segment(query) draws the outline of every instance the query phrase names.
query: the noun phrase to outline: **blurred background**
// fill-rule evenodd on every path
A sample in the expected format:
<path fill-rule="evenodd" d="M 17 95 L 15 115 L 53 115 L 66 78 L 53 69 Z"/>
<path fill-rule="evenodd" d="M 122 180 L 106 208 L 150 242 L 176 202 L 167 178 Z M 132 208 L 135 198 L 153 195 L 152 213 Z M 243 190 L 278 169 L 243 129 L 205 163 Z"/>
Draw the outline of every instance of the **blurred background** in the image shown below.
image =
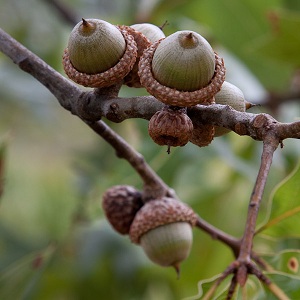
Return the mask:
<path fill-rule="evenodd" d="M 104 218 L 101 206 L 101 197 L 105 190 L 113 185 L 126 184 L 141 188 L 142 182 L 126 161 L 117 159 L 110 147 L 77 118 L 61 108 L 57 101 L 48 90 L 33 78 L 16 67 L 7 57 L 0 53 L 0 265 L 0 298 L 5 300 L 26 299 L 127 299 L 160 300 L 182 299 L 198 294 L 198 282 L 222 272 L 233 259 L 230 249 L 199 230 L 194 230 L 194 242 L 191 255 L 182 265 L 180 281 L 172 268 L 162 268 L 150 263 L 140 248 L 130 243 L 129 239 L 114 232 Z M 166 36 L 178 30 L 191 29 L 203 35 L 224 60 L 227 70 L 226 80 L 238 86 L 244 93 L 247 100 L 261 106 L 250 109 L 252 113 L 268 112 L 281 122 L 299 121 L 300 77 L 300 2 L 296 0 L 116 0 L 0 0 L 0 27 L 57 70 L 63 74 L 61 60 L 72 27 L 83 18 L 100 18 L 115 24 L 131 25 L 135 23 L 149 22 L 159 26 L 168 21 L 165 31 Z M 242 235 L 248 203 L 259 165 L 262 144 L 247 137 L 239 137 L 234 132 L 215 139 L 209 147 L 203 148 L 190 144 L 166 154 L 167 150 L 154 144 L 147 134 L 147 122 L 143 120 L 128 120 L 120 124 L 107 123 L 140 152 L 167 184 L 174 188 L 181 199 L 190 205 L 208 222 L 237 237 Z M 294 169 L 299 158 L 300 150 L 299 141 L 285 140 L 285 147 L 276 152 L 259 219 L 260 223 L 265 217 L 269 195 L 274 187 Z M 146 90 L 123 87 L 120 96 L 146 95 Z"/>

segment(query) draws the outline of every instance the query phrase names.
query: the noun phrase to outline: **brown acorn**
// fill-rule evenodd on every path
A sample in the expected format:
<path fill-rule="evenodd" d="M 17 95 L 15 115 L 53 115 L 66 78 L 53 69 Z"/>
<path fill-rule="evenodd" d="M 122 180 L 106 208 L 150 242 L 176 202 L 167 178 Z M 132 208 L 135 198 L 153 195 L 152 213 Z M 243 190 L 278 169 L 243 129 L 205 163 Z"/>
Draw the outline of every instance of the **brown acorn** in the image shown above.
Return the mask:
<path fill-rule="evenodd" d="M 212 125 L 208 124 L 197 124 L 197 126 L 194 122 L 193 126 L 193 130 L 189 140 L 192 143 L 200 147 L 204 147 L 209 145 L 212 141 L 214 137 L 215 129 L 216 128 Z"/>
<path fill-rule="evenodd" d="M 138 210 L 142 207 L 143 203 L 142 198 L 142 194 L 132 186 L 122 185 L 114 186 L 109 189 L 104 193 L 102 203 L 102 207 L 106 216 L 106 217 L 114 229 L 121 234 L 128 234 L 132 222 Z"/>
<path fill-rule="evenodd" d="M 133 37 L 125 31 L 105 21 L 96 19 L 82 19 L 73 29 L 70 35 L 68 45 L 64 52 L 63 59 L 64 70 L 68 77 L 77 83 L 84 86 L 98 88 L 110 86 L 119 82 L 130 72 L 136 60 L 137 52 L 137 47 Z"/>
<path fill-rule="evenodd" d="M 209 100 L 220 90 L 225 78 L 225 69 L 223 60 L 214 52 L 210 45 L 202 36 L 195 32 L 191 31 L 179 31 L 171 35 L 154 43 L 144 51 L 143 55 L 140 59 L 139 68 L 139 74 L 141 83 L 147 90 L 152 95 L 162 102 L 169 105 L 183 107 L 188 107 L 203 103 L 209 103 Z"/>
<path fill-rule="evenodd" d="M 193 125 L 191 119 L 187 116 L 186 112 L 186 108 L 182 108 L 167 106 L 165 106 L 162 110 L 157 112 L 151 117 L 148 127 L 148 131 L 150 136 L 156 144 L 161 145 L 168 145 L 168 153 L 170 153 L 170 147 L 183 146 L 188 143 L 190 137 L 193 129 Z"/>

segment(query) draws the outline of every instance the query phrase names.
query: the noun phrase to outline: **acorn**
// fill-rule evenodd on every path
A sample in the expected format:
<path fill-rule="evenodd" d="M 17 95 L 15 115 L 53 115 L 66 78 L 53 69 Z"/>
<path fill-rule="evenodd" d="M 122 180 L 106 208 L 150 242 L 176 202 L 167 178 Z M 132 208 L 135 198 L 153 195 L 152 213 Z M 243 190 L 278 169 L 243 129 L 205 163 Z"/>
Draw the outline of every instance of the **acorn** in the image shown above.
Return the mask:
<path fill-rule="evenodd" d="M 131 225 L 129 235 L 132 242 L 140 245 L 150 260 L 159 265 L 165 267 L 170 266 L 174 267 L 178 275 L 180 270 L 180 263 L 187 258 L 191 250 L 193 238 L 192 231 L 192 227 L 195 226 L 198 217 L 190 207 L 178 200 L 167 197 L 148 201 L 137 213 Z"/>
<path fill-rule="evenodd" d="M 225 68 L 223 60 L 213 50 L 209 43 L 198 33 L 191 31 L 178 31 L 164 39 L 158 40 L 146 49 L 140 59 L 139 66 L 139 74 L 141 82 L 148 92 L 162 102 L 169 105 L 183 107 L 188 107 L 204 103 L 209 104 L 210 99 L 220 90 L 225 78 Z"/>
<path fill-rule="evenodd" d="M 175 107 L 169 106 L 165 106 L 162 110 L 156 112 L 151 118 L 148 125 L 148 131 L 150 136 L 156 144 L 161 145 L 167 145 L 168 147 L 167 153 L 170 153 L 170 147 L 183 146 L 188 143 L 190 137 L 193 129 L 193 124 L 191 120 L 186 113 L 186 108 Z"/>
<path fill-rule="evenodd" d="M 102 207 L 107 219 L 112 226 L 118 233 L 123 234 L 128 234 L 132 222 L 138 210 L 142 207 L 143 203 L 142 198 L 142 194 L 132 186 L 124 185 L 119 185 L 112 187 L 105 192 L 102 199 Z"/>
<path fill-rule="evenodd" d="M 63 61 L 64 70 L 68 77 L 77 83 L 84 86 L 97 88 L 110 86 L 119 82 L 130 72 L 136 60 L 137 52 L 137 47 L 133 37 L 124 30 L 121 30 L 117 27 L 105 21 L 97 19 L 82 19 L 73 29 L 70 35 L 67 48 L 64 50 Z"/>
<path fill-rule="evenodd" d="M 243 93 L 239 88 L 232 84 L 226 81 L 225 81 L 222 86 L 221 90 L 215 95 L 215 100 L 216 104 L 228 105 L 232 107 L 234 109 L 241 112 L 245 112 L 246 110 L 246 101 Z M 215 126 L 215 131 L 213 136 L 218 137 L 230 132 L 231 130 L 223 127 L 217 126 Z"/>
<path fill-rule="evenodd" d="M 140 23 L 138 24 L 134 24 L 130 26 L 132 28 L 139 32 L 140 32 L 146 36 L 151 43 L 153 43 L 158 40 L 162 38 L 165 38 L 165 34 L 163 32 L 161 28 L 153 24 L 149 23 Z"/>

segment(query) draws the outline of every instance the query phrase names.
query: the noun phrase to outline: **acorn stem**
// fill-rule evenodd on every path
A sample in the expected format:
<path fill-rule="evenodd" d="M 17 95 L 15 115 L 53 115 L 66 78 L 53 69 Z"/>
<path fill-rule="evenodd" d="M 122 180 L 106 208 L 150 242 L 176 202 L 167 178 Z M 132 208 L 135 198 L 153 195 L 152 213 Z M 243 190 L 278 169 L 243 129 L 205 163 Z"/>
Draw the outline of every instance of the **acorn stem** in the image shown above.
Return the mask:
<path fill-rule="evenodd" d="M 175 263 L 173 266 L 175 270 L 177 275 L 177 279 L 180 279 L 180 263 Z"/>
<path fill-rule="evenodd" d="M 82 25 L 84 26 L 88 26 L 89 23 L 83 18 L 82 19 Z"/>
<path fill-rule="evenodd" d="M 171 152 L 171 145 L 170 144 L 166 145 L 168 146 L 167 149 L 167 153 L 170 154 Z"/>
<path fill-rule="evenodd" d="M 185 34 L 180 37 L 179 38 L 179 42 L 182 48 L 183 47 L 185 49 L 191 49 L 196 47 L 199 43 L 199 41 L 197 40 L 192 32 L 188 32 L 190 33 Z"/>

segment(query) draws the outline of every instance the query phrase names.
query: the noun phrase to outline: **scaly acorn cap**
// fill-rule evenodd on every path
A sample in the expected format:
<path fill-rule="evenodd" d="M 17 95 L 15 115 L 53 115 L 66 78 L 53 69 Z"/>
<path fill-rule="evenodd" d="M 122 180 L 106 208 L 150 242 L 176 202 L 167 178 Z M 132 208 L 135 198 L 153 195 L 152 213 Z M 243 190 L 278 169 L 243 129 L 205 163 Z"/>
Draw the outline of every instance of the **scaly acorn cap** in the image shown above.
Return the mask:
<path fill-rule="evenodd" d="M 141 245 L 148 257 L 154 262 L 162 266 L 173 266 L 179 275 L 179 263 L 188 257 L 192 244 L 192 227 L 197 223 L 197 216 L 191 208 L 185 204 L 172 198 L 164 197 L 162 198 L 148 201 L 137 213 L 131 225 L 129 235 L 132 242 Z"/>
<path fill-rule="evenodd" d="M 189 31 L 183 31 L 160 40 L 154 43 L 144 51 L 139 63 L 139 74 L 141 82 L 148 92 L 162 102 L 169 105 L 184 107 L 188 107 L 203 103 L 209 103 L 210 99 L 220 90 L 225 78 L 225 68 L 223 59 L 213 52 L 214 62 L 201 61 L 198 56 L 194 56 L 194 52 L 202 54 L 199 50 L 204 43 L 199 42 L 198 35 L 204 40 L 200 35 Z M 156 56 L 156 52 L 162 42 L 162 46 Z M 185 37 L 185 42 L 181 44 L 182 37 Z M 173 35 L 181 38 L 176 40 Z M 177 45 L 173 50 L 171 45 Z M 176 51 L 181 47 L 182 51 Z M 154 63 L 154 57 L 158 57 Z M 206 65 L 210 65 L 209 69 Z M 212 56 L 209 53 L 208 57 Z M 194 43 L 196 45 L 193 49 Z"/>
<path fill-rule="evenodd" d="M 123 30 L 119 30 L 116 26 L 102 20 L 94 19 L 84 19 L 75 26 L 70 35 L 68 46 L 64 51 L 63 60 L 63 65 L 65 72 L 70 79 L 79 84 L 88 87 L 98 88 L 110 86 L 121 81 L 131 70 L 136 60 L 137 52 L 137 47 L 133 37 Z"/>
<path fill-rule="evenodd" d="M 226 81 L 224 81 L 224 82 L 221 89 L 215 96 L 215 100 L 216 104 L 228 105 L 235 109 L 236 110 L 241 112 L 245 112 L 246 110 L 246 101 L 243 93 L 239 88 L 232 84 Z M 214 137 L 218 137 L 230 132 L 231 130 L 223 127 L 217 126 L 215 126 L 215 130 Z"/>
<path fill-rule="evenodd" d="M 188 143 L 190 137 L 193 129 L 193 124 L 191 120 L 186 113 L 186 108 L 173 107 L 169 106 L 165 106 L 161 111 L 157 111 L 151 118 L 148 125 L 148 131 L 150 136 L 156 144 L 161 145 L 168 145 L 168 154 L 170 151 L 170 147 L 183 146 Z"/>
<path fill-rule="evenodd" d="M 137 55 L 136 60 L 131 71 L 129 73 L 124 79 L 124 84 L 125 84 L 130 87 L 138 88 L 142 87 L 138 73 L 138 66 L 140 58 L 142 55 L 144 51 L 151 43 L 147 37 L 143 34 L 130 26 L 121 25 L 123 26 L 119 26 L 120 30 L 124 30 L 125 31 L 133 37 L 136 43 L 137 47 Z"/>
<path fill-rule="evenodd" d="M 128 234 L 132 222 L 138 210 L 142 207 L 143 203 L 142 198 L 142 194 L 132 186 L 122 185 L 118 185 L 110 188 L 103 194 L 102 207 L 107 219 L 114 229 L 121 234 Z"/>
<path fill-rule="evenodd" d="M 161 197 L 163 198 L 151 200 L 145 203 L 135 216 L 134 220 L 131 225 L 129 234 L 130 238 L 133 243 L 139 244 L 141 236 L 147 232 L 159 226 L 160 226 L 176 222 L 188 222 L 192 227 L 196 225 L 197 220 L 197 216 L 195 212 L 189 206 L 182 202 L 178 200 L 168 197 Z"/>

